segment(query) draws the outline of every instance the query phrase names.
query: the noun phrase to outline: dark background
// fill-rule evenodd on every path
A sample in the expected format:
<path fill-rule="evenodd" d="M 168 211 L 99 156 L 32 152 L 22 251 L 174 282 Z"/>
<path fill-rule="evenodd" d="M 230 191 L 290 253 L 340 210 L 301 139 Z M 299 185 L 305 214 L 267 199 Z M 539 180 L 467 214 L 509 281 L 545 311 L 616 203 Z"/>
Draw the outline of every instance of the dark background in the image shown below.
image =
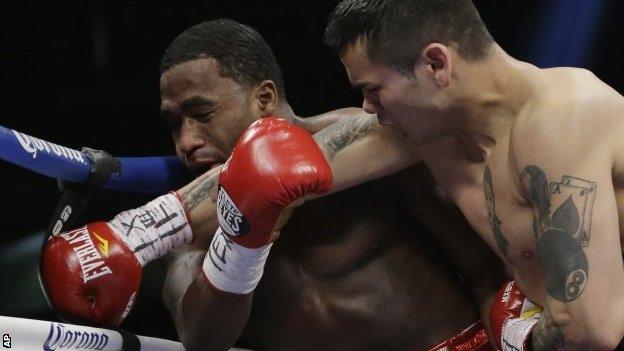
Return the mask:
<path fill-rule="evenodd" d="M 201 21 L 223 17 L 234 19 L 255 27 L 271 46 L 283 70 L 288 98 L 296 113 L 305 116 L 345 106 L 360 106 L 360 96 L 350 88 L 343 69 L 333 52 L 322 45 L 321 37 L 328 15 L 337 1 L 320 0 L 278 1 L 183 1 L 174 2 L 82 0 L 61 1 L 3 1 L 0 5 L 0 125 L 75 149 L 84 146 L 105 150 L 117 156 L 140 156 L 173 154 L 173 147 L 166 127 L 159 117 L 158 64 L 164 49 L 184 29 Z M 621 24 L 624 2 L 593 0 L 508 1 L 482 0 L 476 2 L 488 27 L 500 45 L 513 56 L 542 66 L 571 65 L 589 68 L 618 91 L 624 92 L 624 73 L 620 68 L 624 55 L 624 28 Z M 45 226 L 53 210 L 58 194 L 54 181 L 0 161 L 1 206 L 0 211 L 0 276 L 4 283 L 0 291 L 0 315 L 40 318 L 55 318 L 46 308 L 37 289 L 35 276 L 36 254 L 42 237 L 31 235 Z M 159 297 L 159 286 L 163 273 L 162 262 L 147 270 L 143 289 L 137 308 L 123 326 L 136 333 L 171 338 L 176 338 Z M 110 219 L 114 213 L 145 201 L 148 197 L 101 192 L 84 219 Z"/>

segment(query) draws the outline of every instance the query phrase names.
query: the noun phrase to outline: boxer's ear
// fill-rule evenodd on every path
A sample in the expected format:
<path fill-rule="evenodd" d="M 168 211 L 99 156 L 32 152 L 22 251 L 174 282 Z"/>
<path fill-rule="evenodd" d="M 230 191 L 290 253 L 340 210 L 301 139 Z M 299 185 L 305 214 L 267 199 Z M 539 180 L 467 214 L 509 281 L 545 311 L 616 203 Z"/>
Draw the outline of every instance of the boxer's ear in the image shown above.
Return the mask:
<path fill-rule="evenodd" d="M 276 87 L 274 82 L 270 80 L 264 80 L 256 87 L 255 92 L 255 99 L 258 105 L 258 107 L 263 117 L 273 115 L 277 107 L 279 102 L 279 98 Z"/>
<path fill-rule="evenodd" d="M 415 66 L 415 69 L 420 69 L 424 68 L 429 76 L 431 77 L 436 84 L 442 88 L 448 87 L 450 83 L 452 71 L 452 61 L 451 50 L 445 45 L 437 43 L 431 43 L 424 48 L 421 53 L 421 62 Z"/>

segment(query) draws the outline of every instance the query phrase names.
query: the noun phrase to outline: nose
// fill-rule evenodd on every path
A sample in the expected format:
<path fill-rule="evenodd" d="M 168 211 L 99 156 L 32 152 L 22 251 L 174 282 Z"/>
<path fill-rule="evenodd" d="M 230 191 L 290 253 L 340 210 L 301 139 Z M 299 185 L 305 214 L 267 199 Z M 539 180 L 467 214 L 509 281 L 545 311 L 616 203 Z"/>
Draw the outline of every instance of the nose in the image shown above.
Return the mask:
<path fill-rule="evenodd" d="M 379 113 L 381 109 L 380 108 L 378 104 L 374 102 L 370 99 L 366 97 L 364 97 L 363 104 L 362 106 L 365 111 L 370 114 L 375 114 Z"/>
<path fill-rule="evenodd" d="M 180 126 L 180 132 L 178 142 L 178 147 L 181 153 L 187 156 L 191 154 L 198 149 L 205 145 L 203 138 L 201 138 L 199 126 L 196 125 L 197 122 L 191 119 L 184 118 Z"/>

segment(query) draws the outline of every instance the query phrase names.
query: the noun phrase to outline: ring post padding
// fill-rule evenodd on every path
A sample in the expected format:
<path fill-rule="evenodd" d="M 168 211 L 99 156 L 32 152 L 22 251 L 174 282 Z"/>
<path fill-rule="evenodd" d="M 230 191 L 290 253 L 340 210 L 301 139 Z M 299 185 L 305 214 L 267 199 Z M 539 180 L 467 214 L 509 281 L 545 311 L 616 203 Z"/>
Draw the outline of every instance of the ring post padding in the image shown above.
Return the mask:
<path fill-rule="evenodd" d="M 73 182 L 81 183 L 86 181 L 91 170 L 91 162 L 82 152 L 42 140 L 23 133 L 0 126 L 0 158 L 17 165 L 35 172 L 54 178 L 58 178 Z"/>
<path fill-rule="evenodd" d="M 49 142 L 5 127 L 0 126 L 0 159 L 49 177 L 76 183 L 83 183 L 88 181 L 92 168 L 92 162 L 86 154 L 77 150 Z M 112 174 L 103 187 L 112 190 L 153 194 L 162 194 L 180 187 L 191 180 L 191 175 L 178 160 L 175 156 L 156 156 L 154 157 L 137 157 L 117 158 L 121 167 L 119 171 Z"/>
<path fill-rule="evenodd" d="M 113 351 L 185 351 L 184 347 L 179 343 L 167 340 L 141 336 L 136 336 L 139 345 L 125 341 L 121 333 L 114 330 L 76 325 L 64 323 L 9 317 L 0 316 L 0 331 L 2 335 L 1 343 L 10 342 L 10 350 L 24 351 L 41 350 L 45 351 L 60 350 L 90 350 Z"/>

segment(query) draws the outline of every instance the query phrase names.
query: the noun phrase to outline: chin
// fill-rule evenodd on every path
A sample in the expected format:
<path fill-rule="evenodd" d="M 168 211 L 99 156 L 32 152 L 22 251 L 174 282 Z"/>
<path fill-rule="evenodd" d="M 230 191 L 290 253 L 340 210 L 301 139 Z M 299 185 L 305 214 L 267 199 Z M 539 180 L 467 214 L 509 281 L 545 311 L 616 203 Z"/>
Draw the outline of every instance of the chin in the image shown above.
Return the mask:
<path fill-rule="evenodd" d="M 432 133 L 430 134 L 414 134 L 406 133 L 407 140 L 412 144 L 417 145 L 422 145 L 432 141 L 440 137 L 442 135 Z"/>

